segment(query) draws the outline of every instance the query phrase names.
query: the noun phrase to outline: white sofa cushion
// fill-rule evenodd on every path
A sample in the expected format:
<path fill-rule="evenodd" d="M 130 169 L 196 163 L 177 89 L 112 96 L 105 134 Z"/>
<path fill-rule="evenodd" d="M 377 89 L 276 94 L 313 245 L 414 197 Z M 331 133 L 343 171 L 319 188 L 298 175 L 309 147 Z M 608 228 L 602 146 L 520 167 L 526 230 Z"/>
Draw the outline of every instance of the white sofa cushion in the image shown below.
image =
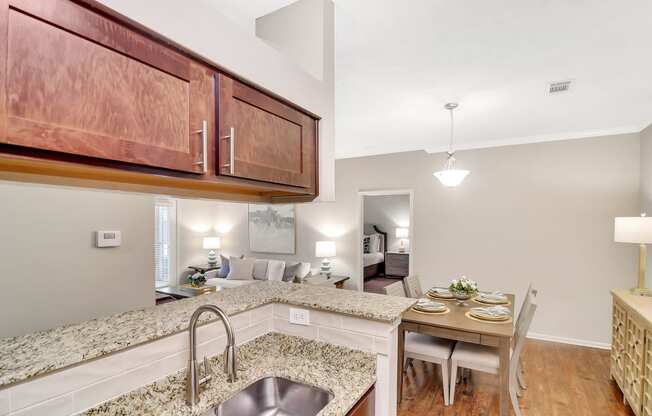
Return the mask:
<path fill-rule="evenodd" d="M 282 281 L 284 273 L 285 267 L 285 262 L 278 260 L 268 260 L 267 271 L 267 280 L 274 281 Z"/>
<path fill-rule="evenodd" d="M 254 258 L 246 258 L 242 259 L 234 257 L 229 258 L 230 268 L 229 274 L 225 277 L 229 280 L 253 280 Z"/>
<path fill-rule="evenodd" d="M 254 263 L 253 274 L 253 278 L 257 280 L 267 280 L 267 273 L 268 265 L 269 261 L 265 259 L 256 259 Z"/>

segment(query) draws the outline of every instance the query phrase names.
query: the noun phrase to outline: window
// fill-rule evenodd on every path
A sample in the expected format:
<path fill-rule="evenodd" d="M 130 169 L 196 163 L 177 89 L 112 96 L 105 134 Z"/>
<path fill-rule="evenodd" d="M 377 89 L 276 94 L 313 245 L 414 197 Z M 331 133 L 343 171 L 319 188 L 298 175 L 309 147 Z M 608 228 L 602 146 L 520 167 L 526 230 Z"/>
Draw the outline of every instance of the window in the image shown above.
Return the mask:
<path fill-rule="evenodd" d="M 156 199 L 155 206 L 155 238 L 154 247 L 155 269 L 155 287 L 167 286 L 174 281 L 176 266 L 176 201 L 172 199 L 161 199 Z"/>

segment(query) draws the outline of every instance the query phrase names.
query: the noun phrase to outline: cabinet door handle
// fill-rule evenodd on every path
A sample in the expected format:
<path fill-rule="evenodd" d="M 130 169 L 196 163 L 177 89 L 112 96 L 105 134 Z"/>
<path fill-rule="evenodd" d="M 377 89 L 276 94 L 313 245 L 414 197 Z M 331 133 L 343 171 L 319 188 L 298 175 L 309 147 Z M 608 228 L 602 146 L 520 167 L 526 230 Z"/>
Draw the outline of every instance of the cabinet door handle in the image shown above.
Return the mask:
<path fill-rule="evenodd" d="M 229 168 L 230 175 L 235 175 L 235 143 L 236 139 L 235 128 L 231 126 L 229 133 L 229 135 L 221 137 L 222 140 L 229 140 L 229 162 L 222 165 L 223 168 Z"/>
<path fill-rule="evenodd" d="M 200 134 L 202 142 L 202 160 L 193 164 L 195 165 L 202 165 L 203 173 L 207 173 L 208 169 L 207 154 L 208 130 L 208 124 L 206 120 L 202 120 L 202 129 L 194 131 L 195 134 Z"/>

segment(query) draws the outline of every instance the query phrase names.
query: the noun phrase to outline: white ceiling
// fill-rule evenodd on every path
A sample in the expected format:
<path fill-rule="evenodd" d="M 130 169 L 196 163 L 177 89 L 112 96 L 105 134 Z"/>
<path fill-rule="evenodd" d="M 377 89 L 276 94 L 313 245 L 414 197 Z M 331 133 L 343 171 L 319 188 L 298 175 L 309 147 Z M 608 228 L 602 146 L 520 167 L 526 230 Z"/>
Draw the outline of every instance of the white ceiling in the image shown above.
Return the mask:
<path fill-rule="evenodd" d="M 413 150 L 441 151 L 447 148 L 450 118 L 442 106 L 448 101 L 458 101 L 461 107 L 456 111 L 456 147 L 461 149 L 638 131 L 652 122 L 652 1 L 646 0 L 401 0 L 336 0 L 336 155 L 341 158 Z M 237 8 L 246 7 L 251 19 L 288 4 L 291 0 L 246 1 L 234 0 L 209 0 L 225 3 Z M 548 82 L 573 78 L 574 84 L 570 92 L 552 96 L 547 95 Z"/>

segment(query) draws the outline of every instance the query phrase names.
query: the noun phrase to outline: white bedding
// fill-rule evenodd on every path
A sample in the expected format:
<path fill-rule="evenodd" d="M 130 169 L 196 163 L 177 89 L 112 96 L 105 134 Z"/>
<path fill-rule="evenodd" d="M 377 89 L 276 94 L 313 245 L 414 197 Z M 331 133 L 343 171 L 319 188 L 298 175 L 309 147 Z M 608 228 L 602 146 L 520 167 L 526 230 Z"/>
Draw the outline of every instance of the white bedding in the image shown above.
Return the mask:
<path fill-rule="evenodd" d="M 363 263 L 364 267 L 384 262 L 384 253 L 380 252 L 377 252 L 373 253 L 364 253 L 363 256 Z"/>

